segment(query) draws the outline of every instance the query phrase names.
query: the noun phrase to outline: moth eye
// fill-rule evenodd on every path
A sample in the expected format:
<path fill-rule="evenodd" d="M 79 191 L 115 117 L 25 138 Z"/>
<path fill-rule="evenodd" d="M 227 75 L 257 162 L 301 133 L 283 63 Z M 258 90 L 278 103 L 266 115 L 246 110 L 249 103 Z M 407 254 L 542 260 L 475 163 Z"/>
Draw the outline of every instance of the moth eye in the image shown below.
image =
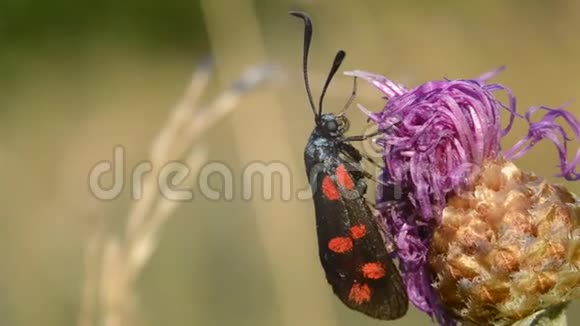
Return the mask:
<path fill-rule="evenodd" d="M 327 130 L 333 132 L 337 130 L 338 129 L 338 125 L 337 125 L 336 121 L 330 121 L 326 122 L 325 126 Z"/>

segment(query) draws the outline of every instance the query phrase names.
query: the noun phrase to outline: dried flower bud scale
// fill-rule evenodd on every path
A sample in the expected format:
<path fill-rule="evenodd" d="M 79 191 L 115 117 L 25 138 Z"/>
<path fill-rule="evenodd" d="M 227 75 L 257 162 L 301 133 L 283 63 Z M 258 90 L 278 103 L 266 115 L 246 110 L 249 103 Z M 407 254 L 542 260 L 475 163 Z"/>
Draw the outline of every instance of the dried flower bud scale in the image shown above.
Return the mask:
<path fill-rule="evenodd" d="M 383 134 L 376 142 L 382 146 L 385 169 L 383 176 L 385 183 L 401 186 L 405 196 L 396 202 L 389 202 L 390 196 L 384 194 L 390 187 L 380 186 L 377 196 L 377 207 L 381 213 L 380 222 L 394 235 L 400 264 L 410 299 L 417 307 L 434 317 L 440 324 L 454 324 L 457 320 L 467 324 L 510 324 L 542 309 L 553 307 L 580 297 L 580 201 L 563 187 L 551 184 L 535 175 L 520 170 L 511 161 L 524 155 L 540 140 L 547 139 L 556 145 L 560 163 L 561 176 L 569 180 L 580 180 L 580 174 L 575 170 L 580 161 L 580 147 L 569 161 L 568 156 L 570 138 L 558 121 L 566 122 L 576 137 L 580 138 L 580 122 L 566 110 L 543 107 L 532 108 L 523 115 L 516 113 L 516 100 L 509 89 L 499 84 L 490 84 L 486 81 L 504 69 L 499 69 L 474 79 L 431 81 L 409 90 L 382 76 L 362 71 L 352 71 L 345 74 L 365 79 L 385 94 L 388 101 L 382 112 L 373 113 L 362 108 Z M 501 140 L 510 130 L 516 117 L 524 119 L 530 125 L 527 135 L 508 150 L 502 151 Z M 500 110 L 509 112 L 509 120 L 503 129 L 500 119 Z M 508 103 L 501 102 L 495 95 L 500 91 L 507 93 Z M 540 111 L 545 113 L 537 122 L 531 118 Z"/>
<path fill-rule="evenodd" d="M 452 195 L 443 211 L 441 224 L 435 229 L 428 258 L 432 270 L 436 271 L 438 283 L 436 287 L 446 308 L 457 318 L 465 317 L 477 325 L 492 322 L 510 324 L 541 309 L 560 304 L 579 297 L 580 267 L 578 240 L 571 237 L 580 226 L 580 216 L 576 198 L 564 188 L 550 183 L 532 174 L 523 172 L 510 162 L 495 161 L 486 163 L 482 170 L 475 177 L 469 188 Z"/>

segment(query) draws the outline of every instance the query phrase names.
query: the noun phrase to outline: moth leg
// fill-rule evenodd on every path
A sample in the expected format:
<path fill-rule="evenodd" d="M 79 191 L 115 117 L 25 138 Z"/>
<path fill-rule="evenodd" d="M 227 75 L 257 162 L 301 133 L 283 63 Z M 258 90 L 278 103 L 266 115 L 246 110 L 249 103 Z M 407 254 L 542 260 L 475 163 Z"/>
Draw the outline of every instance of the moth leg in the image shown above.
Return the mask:
<path fill-rule="evenodd" d="M 341 111 L 336 115 L 338 116 L 343 116 L 347 110 L 351 105 L 355 98 L 357 94 L 357 77 L 354 77 L 353 80 L 353 85 L 352 89 L 351 94 L 346 103 L 343 107 Z"/>
<path fill-rule="evenodd" d="M 383 166 L 378 163 L 372 158 L 366 154 L 362 153 L 349 143 L 342 143 L 341 146 L 341 152 L 342 152 L 358 163 L 364 159 L 366 160 L 375 166 L 380 168 L 384 168 L 384 166 Z"/>
<path fill-rule="evenodd" d="M 365 140 L 381 134 L 380 130 L 369 134 L 363 135 L 350 136 L 345 138 L 344 141 L 348 142 L 357 141 L 363 141 Z"/>
<path fill-rule="evenodd" d="M 360 178 L 362 179 L 358 179 L 356 186 L 357 191 L 361 194 L 361 196 L 365 195 L 367 191 L 368 187 L 364 179 Z"/>
<path fill-rule="evenodd" d="M 348 143 L 343 142 L 339 144 L 339 148 L 340 152 L 349 157 L 349 158 L 359 164 L 362 160 L 362 156 L 359 150 L 355 148 L 355 147 Z"/>

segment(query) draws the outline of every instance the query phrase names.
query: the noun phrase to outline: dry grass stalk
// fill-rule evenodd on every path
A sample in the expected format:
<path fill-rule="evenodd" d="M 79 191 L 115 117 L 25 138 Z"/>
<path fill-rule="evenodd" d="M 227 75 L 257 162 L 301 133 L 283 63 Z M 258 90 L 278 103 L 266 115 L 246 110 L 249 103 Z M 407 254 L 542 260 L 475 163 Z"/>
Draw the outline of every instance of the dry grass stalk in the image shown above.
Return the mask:
<path fill-rule="evenodd" d="M 204 146 L 192 147 L 204 133 L 233 111 L 245 95 L 273 76 L 274 70 L 272 66 L 262 65 L 251 67 L 230 87 L 205 108 L 197 109 L 199 99 L 206 88 L 210 77 L 210 64 L 203 64 L 194 74 L 184 96 L 171 111 L 168 120 L 152 143 L 149 159 L 153 170 L 144 176 L 141 197 L 133 202 L 128 215 L 124 235 L 120 237 L 114 234 L 107 234 L 104 222 L 99 225 L 89 240 L 85 255 L 85 280 L 83 286 L 81 309 L 78 322 L 78 326 L 89 326 L 98 325 L 111 326 L 130 325 L 135 323 L 135 283 L 141 271 L 156 249 L 161 230 L 180 202 L 166 199 L 159 195 L 157 179 L 158 172 L 166 163 L 176 159 L 181 159 L 189 169 L 189 175 L 179 186 L 184 186 L 194 181 L 194 177 L 207 159 L 207 152 Z"/>

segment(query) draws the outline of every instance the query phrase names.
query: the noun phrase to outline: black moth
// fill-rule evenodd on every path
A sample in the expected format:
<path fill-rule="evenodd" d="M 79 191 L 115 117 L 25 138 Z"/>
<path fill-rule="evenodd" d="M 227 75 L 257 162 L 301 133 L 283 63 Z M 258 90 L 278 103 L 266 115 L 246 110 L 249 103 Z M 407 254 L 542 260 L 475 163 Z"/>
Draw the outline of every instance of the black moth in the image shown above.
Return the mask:
<path fill-rule="evenodd" d="M 390 320 L 402 317 L 408 309 L 408 298 L 401 277 L 388 252 L 371 210 L 364 197 L 366 191 L 365 174 L 360 164 L 363 156 L 347 141 L 363 139 L 359 137 L 345 137 L 348 121 L 344 114 L 344 109 L 340 114 L 322 113 L 322 102 L 327 88 L 345 56 L 345 51 L 338 51 L 320 97 L 318 112 L 315 106 L 309 85 L 307 69 L 308 55 L 312 34 L 312 24 L 309 16 L 301 12 L 290 12 L 291 15 L 301 18 L 305 25 L 303 68 L 304 78 L 308 98 L 314 114 L 315 126 L 307 143 L 304 154 L 306 170 L 313 193 L 320 259 L 328 281 L 336 294 L 346 306 L 377 319 Z"/>

